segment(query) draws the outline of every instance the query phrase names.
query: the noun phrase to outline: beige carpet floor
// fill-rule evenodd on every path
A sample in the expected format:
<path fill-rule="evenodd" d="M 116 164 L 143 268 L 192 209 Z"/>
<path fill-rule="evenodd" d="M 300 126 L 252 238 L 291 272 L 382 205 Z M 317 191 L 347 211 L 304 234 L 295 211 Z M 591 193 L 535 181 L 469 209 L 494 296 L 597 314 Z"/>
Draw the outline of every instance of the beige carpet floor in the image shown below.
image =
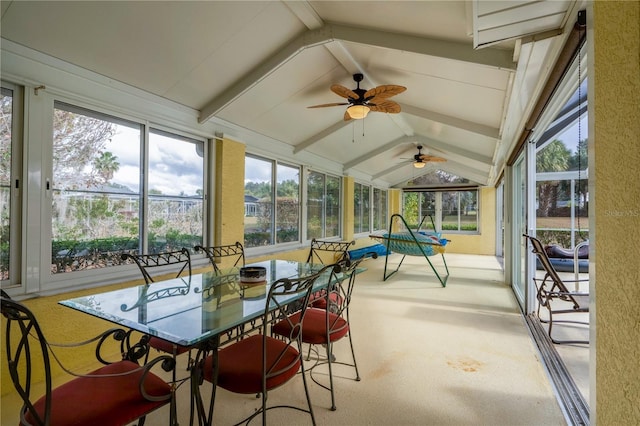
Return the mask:
<path fill-rule="evenodd" d="M 445 288 L 441 287 L 424 258 L 407 257 L 397 274 L 383 282 L 384 258 L 364 261 L 367 271 L 358 276 L 351 308 L 353 337 L 362 381 L 352 381 L 353 371 L 343 366 L 334 372 L 337 402 L 337 411 L 330 411 L 330 393 L 312 382 L 309 384 L 317 425 L 564 425 L 565 421 L 510 288 L 503 284 L 503 273 L 495 257 L 447 254 L 447 261 L 451 275 Z M 218 389 L 213 424 L 227 425 L 236 424 L 260 405 L 254 396 L 237 395 Z M 305 407 L 305 402 L 301 376 L 269 394 L 269 404 L 289 404 Z M 311 423 L 308 415 L 293 410 L 277 409 L 268 412 L 268 423 L 275 425 L 299 425 Z M 180 424 L 188 423 L 188 389 L 179 389 Z M 350 359 L 348 339 L 336 343 L 334 350 L 338 360 Z M 149 425 L 165 425 L 166 413 L 161 411 L 148 418 Z M 210 396 L 211 384 L 205 383 L 202 388 L 205 399 Z M 438 269 L 444 268 L 440 257 L 431 257 Z M 397 264 L 400 255 L 392 255 L 389 264 Z M 315 376 L 325 380 L 320 370 Z M 257 418 L 252 424 L 261 424 Z"/>
<path fill-rule="evenodd" d="M 441 286 L 424 258 L 408 256 L 397 274 L 383 282 L 384 257 L 362 263 L 368 270 L 358 276 L 351 309 L 351 323 L 361 381 L 354 382 L 352 369 L 340 368 L 334 372 L 338 411 L 330 411 L 330 393 L 312 382 L 309 383 L 317 425 L 566 425 L 565 420 L 510 288 L 504 284 L 502 270 L 495 257 L 446 254 L 451 275 L 445 289 Z M 236 424 L 260 405 L 255 396 L 239 395 L 218 389 L 213 424 L 222 425 Z M 286 404 L 305 406 L 302 378 L 298 377 L 269 394 L 269 405 Z M 268 412 L 268 423 L 274 425 L 298 425 L 311 424 L 309 416 L 294 410 L 276 409 Z M 189 417 L 189 388 L 183 385 L 178 391 L 179 422 L 187 426 Z M 146 425 L 167 425 L 168 412 L 166 408 L 148 416 Z M 350 358 L 348 339 L 335 344 L 334 352 L 339 361 Z M 5 417 L 6 409 L 14 409 L 2 402 L 2 424 L 16 424 L 15 417 Z M 207 382 L 201 387 L 206 401 L 210 397 L 211 385 Z M 441 271 L 443 262 L 439 256 L 430 258 Z M 391 255 L 390 264 L 397 264 L 400 255 Z M 320 369 L 315 375 L 321 380 L 328 378 Z M 260 424 L 260 419 L 255 419 L 252 424 Z"/>

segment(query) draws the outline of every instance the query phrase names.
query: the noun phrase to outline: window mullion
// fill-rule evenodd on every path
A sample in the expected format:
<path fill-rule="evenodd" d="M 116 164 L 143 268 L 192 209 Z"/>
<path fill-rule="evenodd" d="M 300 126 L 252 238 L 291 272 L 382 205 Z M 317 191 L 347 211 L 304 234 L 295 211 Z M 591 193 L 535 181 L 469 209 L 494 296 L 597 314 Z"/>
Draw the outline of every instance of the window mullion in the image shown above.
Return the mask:
<path fill-rule="evenodd" d="M 148 253 L 149 227 L 144 224 L 148 224 L 149 216 L 149 185 L 148 181 L 149 171 L 149 125 L 141 125 L 142 130 L 140 133 L 140 144 L 141 148 L 140 157 L 140 188 L 139 225 L 139 233 L 140 237 L 139 242 L 139 247 L 140 253 Z"/>

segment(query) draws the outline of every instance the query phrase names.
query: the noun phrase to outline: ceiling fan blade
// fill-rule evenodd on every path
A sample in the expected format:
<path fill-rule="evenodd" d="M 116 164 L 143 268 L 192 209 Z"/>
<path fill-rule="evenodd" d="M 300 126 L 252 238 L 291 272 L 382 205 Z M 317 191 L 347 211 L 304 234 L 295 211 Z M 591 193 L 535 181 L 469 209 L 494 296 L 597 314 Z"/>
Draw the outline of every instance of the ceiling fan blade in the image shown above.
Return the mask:
<path fill-rule="evenodd" d="M 448 161 L 444 158 L 436 156 L 426 154 L 422 154 L 421 156 L 420 154 L 420 159 L 425 162 L 445 162 Z"/>
<path fill-rule="evenodd" d="M 359 96 L 353 91 L 343 86 L 338 84 L 333 84 L 330 88 L 333 92 L 340 96 L 348 99 L 351 98 L 355 100 L 359 99 Z"/>
<path fill-rule="evenodd" d="M 345 102 L 341 103 L 334 103 L 322 104 L 310 106 L 306 107 L 308 108 L 318 108 L 327 107 L 338 106 L 349 105 L 349 103 L 348 102 Z"/>
<path fill-rule="evenodd" d="M 377 98 L 388 98 L 396 95 L 405 91 L 407 87 L 396 85 L 382 85 L 371 89 L 364 93 L 365 100 L 367 98 L 379 97 Z"/>
<path fill-rule="evenodd" d="M 352 120 L 352 118 L 348 112 L 348 111 L 345 110 L 344 117 L 343 116 L 344 120 L 344 121 L 348 121 Z"/>
<path fill-rule="evenodd" d="M 374 104 L 368 104 L 371 111 L 383 112 L 388 113 L 398 113 L 402 110 L 399 104 L 393 101 L 386 100 L 382 102 Z"/>

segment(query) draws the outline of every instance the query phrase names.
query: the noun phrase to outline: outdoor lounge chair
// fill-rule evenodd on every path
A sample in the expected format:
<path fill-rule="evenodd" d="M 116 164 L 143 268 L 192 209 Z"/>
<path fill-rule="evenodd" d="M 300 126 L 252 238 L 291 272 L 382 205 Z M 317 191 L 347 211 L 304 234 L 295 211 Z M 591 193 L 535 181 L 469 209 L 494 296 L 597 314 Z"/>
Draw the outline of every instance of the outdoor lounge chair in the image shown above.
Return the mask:
<path fill-rule="evenodd" d="M 555 315 L 589 312 L 589 293 L 575 291 L 571 291 L 567 288 L 566 283 L 572 283 L 588 281 L 589 280 L 563 280 L 553 266 L 541 242 L 536 238 L 523 234 L 531 243 L 532 247 L 532 251 L 537 257 L 545 272 L 544 279 L 534 278 L 537 290 L 536 296 L 538 301 L 537 315 L 541 322 L 548 324 L 548 333 L 552 342 L 558 344 L 586 344 L 589 340 L 557 340 L 552 337 L 552 330 L 554 323 L 563 323 L 588 324 L 588 322 L 562 319 L 563 320 L 556 319 Z M 548 310 L 548 319 L 544 319 L 540 317 L 540 310 L 542 306 Z"/>

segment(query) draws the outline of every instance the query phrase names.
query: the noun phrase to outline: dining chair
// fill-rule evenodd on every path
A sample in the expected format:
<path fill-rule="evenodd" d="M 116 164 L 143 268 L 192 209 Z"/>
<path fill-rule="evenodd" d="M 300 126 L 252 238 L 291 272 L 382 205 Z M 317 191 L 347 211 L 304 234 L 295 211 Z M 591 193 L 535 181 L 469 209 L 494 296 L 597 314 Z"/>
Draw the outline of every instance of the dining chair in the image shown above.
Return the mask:
<path fill-rule="evenodd" d="M 245 258 L 243 245 L 238 241 L 234 244 L 213 246 L 206 247 L 201 245 L 194 246 L 194 251 L 197 253 L 201 251 L 207 256 L 215 272 L 219 273 L 220 269 L 218 265 L 221 261 L 222 258 L 229 258 L 228 260 L 232 263 L 230 267 L 245 267 Z"/>
<path fill-rule="evenodd" d="M 180 250 L 163 252 L 151 254 L 143 254 L 123 253 L 120 258 L 124 261 L 131 261 L 137 265 L 147 285 L 149 285 L 155 282 L 154 277 L 167 274 L 169 270 L 175 271 L 175 268 L 179 268 L 174 277 L 177 278 L 184 277 L 188 279 L 185 288 L 189 286 L 192 273 L 190 252 L 186 247 Z M 148 343 L 150 347 L 162 352 L 172 354 L 174 358 L 181 354 L 191 351 L 192 347 L 179 345 L 154 336 L 149 336 Z M 188 369 L 192 364 L 191 353 L 189 356 Z"/>
<path fill-rule="evenodd" d="M 181 266 L 174 278 L 184 276 L 191 277 L 191 260 L 189 250 L 183 247 L 182 249 L 174 251 L 170 251 L 151 254 L 143 254 L 123 253 L 120 258 L 124 261 L 132 260 L 137 265 L 144 278 L 146 285 L 155 282 L 154 277 L 158 273 L 166 273 L 169 268 L 176 266 Z"/>
<path fill-rule="evenodd" d="M 281 279 L 271 284 L 267 294 L 264 311 L 261 316 L 261 326 L 258 334 L 253 334 L 223 348 L 216 350 L 205 358 L 203 364 L 203 378 L 213 384 L 209 413 L 209 422 L 212 422 L 217 386 L 234 393 L 262 395 L 262 406 L 244 420 L 237 424 L 248 423 L 258 415 L 262 415 L 262 424 L 266 425 L 266 411 L 273 408 L 289 408 L 308 413 L 315 426 L 315 419 L 306 380 L 302 358 L 302 344 L 300 330 L 301 324 L 304 319 L 314 282 L 326 271 L 324 267 L 321 271 L 302 277 Z M 296 376 L 301 371 L 308 408 L 285 405 L 267 407 L 267 398 L 270 391 L 284 384 Z M 286 321 L 293 332 L 272 338 L 269 328 L 275 314 L 275 320 Z M 287 317 L 287 304 L 293 300 L 302 300 L 302 308 L 295 317 Z"/>
<path fill-rule="evenodd" d="M 588 282 L 588 279 L 582 280 L 563 280 L 558 273 L 551 262 L 545 249 L 539 240 L 526 234 L 522 235 L 531 243 L 532 251 L 537 257 L 544 270 L 545 274 L 542 279 L 534 278 L 537 289 L 536 297 L 538 301 L 537 314 L 540 322 L 548 324 L 548 335 L 552 342 L 556 344 L 588 344 L 589 340 L 559 340 L 553 337 L 552 332 L 554 324 L 568 323 L 588 325 L 588 322 L 575 320 L 561 319 L 557 319 L 556 315 L 566 314 L 585 313 L 589 312 L 589 304 L 590 298 L 588 292 L 572 291 L 568 289 L 566 283 L 573 283 Z M 548 315 L 548 319 L 543 319 L 540 315 L 540 310 L 542 307 L 546 308 Z"/>
<path fill-rule="evenodd" d="M 333 264 L 349 257 L 348 250 L 350 246 L 355 245 L 355 241 L 339 241 L 319 240 L 314 238 L 311 242 L 309 253 L 307 259 L 307 263 Z"/>
<path fill-rule="evenodd" d="M 348 251 L 349 247 L 355 244 L 355 240 L 349 241 L 341 241 L 319 240 L 314 238 L 311 242 L 307 259 L 307 263 L 315 264 L 332 265 L 342 260 L 349 259 L 349 255 Z M 311 298 L 314 304 L 323 307 L 325 297 L 325 291 L 323 290 L 318 292 L 313 293 Z"/>
<path fill-rule="evenodd" d="M 33 313 L 25 305 L 13 300 L 3 291 L 1 299 L 1 313 L 7 319 L 4 336 L 9 376 L 23 402 L 19 422 L 20 426 L 35 425 L 128 425 L 137 420 L 143 425 L 147 414 L 170 403 L 169 422 L 171 426 L 177 425 L 174 390 L 172 385 L 166 382 L 152 371 L 153 366 L 169 371 L 175 367 L 175 360 L 167 355 L 162 355 L 141 366 L 137 362 L 146 352 L 146 348 L 140 347 L 125 348 L 128 333 L 121 329 L 111 329 L 90 340 L 73 344 L 55 344 L 47 341 Z M 53 348 L 68 348 L 88 345 L 97 342 L 95 352 L 97 359 L 103 366 L 88 373 L 82 374 L 73 373 L 62 365 Z M 60 368 L 74 376 L 71 380 L 57 387 L 52 386 L 52 358 L 58 363 Z M 123 358 L 115 362 L 108 362 L 103 354 L 119 352 L 113 348 L 106 347 L 114 344 L 119 343 Z M 38 398 L 34 393 L 34 383 L 44 383 L 44 395 Z"/>
<path fill-rule="evenodd" d="M 326 356 L 323 360 L 318 356 L 315 363 L 309 370 L 311 379 L 317 384 L 331 392 L 331 410 L 336 411 L 332 365 L 337 363 L 355 368 L 355 382 L 360 380 L 352 338 L 352 334 L 349 316 L 349 306 L 351 302 L 358 266 L 365 259 L 369 257 L 376 258 L 378 253 L 369 253 L 363 257 L 353 261 L 344 259 L 332 266 L 327 267 L 331 270 L 322 300 L 324 303 L 318 304 L 316 299 L 307 310 L 302 327 L 301 339 L 303 343 L 309 344 L 309 354 L 312 346 L 322 345 L 326 352 Z M 333 352 L 333 344 L 348 335 L 352 358 L 352 363 L 336 361 Z M 272 328 L 273 334 L 285 336 L 292 332 L 291 325 L 299 322 L 298 313 L 294 313 L 286 320 L 277 322 Z M 314 378 L 313 371 L 317 366 L 328 364 L 329 387 Z"/>

